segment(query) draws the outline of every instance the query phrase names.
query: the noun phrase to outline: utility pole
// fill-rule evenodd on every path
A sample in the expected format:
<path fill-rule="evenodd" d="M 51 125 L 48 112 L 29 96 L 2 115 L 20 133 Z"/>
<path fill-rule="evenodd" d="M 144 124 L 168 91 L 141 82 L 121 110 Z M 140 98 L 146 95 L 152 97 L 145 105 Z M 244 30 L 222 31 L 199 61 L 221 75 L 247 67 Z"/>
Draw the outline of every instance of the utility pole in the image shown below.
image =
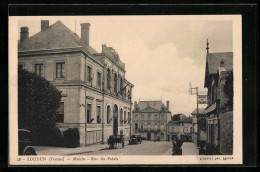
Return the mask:
<path fill-rule="evenodd" d="M 196 99 L 197 109 L 197 129 L 199 129 L 198 124 L 198 113 L 199 115 L 198 108 L 198 87 L 192 87 L 190 82 L 190 86 L 189 91 L 191 95 L 196 95 Z M 198 147 L 198 143 L 199 131 L 197 131 L 198 135 L 197 136 L 197 143 L 196 143 Z M 195 91 L 195 93 L 192 92 L 193 88 Z M 194 131 L 194 127 L 193 125 L 193 129 Z"/>

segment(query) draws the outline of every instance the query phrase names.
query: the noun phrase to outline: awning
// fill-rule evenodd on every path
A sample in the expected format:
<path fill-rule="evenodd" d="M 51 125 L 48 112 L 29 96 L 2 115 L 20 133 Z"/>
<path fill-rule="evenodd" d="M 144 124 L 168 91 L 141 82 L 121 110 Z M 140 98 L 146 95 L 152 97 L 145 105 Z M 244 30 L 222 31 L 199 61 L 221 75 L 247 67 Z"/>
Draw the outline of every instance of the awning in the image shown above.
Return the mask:
<path fill-rule="evenodd" d="M 205 110 L 206 114 L 207 114 L 215 110 L 216 108 L 216 100 L 214 103 L 208 106 Z"/>

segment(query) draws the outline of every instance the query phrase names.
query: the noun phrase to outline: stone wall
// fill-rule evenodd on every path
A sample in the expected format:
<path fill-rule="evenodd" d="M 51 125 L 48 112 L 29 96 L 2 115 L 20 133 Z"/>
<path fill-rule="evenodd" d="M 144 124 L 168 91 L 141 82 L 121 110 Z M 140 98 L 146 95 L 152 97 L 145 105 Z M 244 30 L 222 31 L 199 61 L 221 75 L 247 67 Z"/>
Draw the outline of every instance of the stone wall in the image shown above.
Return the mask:
<path fill-rule="evenodd" d="M 233 110 L 231 111 L 227 111 L 219 114 L 220 118 L 220 152 L 223 154 L 228 155 L 232 155 L 233 153 Z"/>

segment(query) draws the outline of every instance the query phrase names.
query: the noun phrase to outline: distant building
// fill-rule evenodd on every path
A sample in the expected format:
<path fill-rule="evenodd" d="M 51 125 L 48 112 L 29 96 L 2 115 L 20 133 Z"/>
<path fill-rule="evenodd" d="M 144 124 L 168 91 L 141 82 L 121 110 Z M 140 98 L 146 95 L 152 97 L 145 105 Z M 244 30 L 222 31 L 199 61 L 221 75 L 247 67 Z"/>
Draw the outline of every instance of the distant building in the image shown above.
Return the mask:
<path fill-rule="evenodd" d="M 126 138 L 130 136 L 131 118 L 132 92 L 133 84 L 128 81 L 125 77 L 125 65 L 120 59 L 118 53 L 112 48 L 102 44 L 102 52 L 100 53 L 95 50 L 90 46 L 89 39 L 90 23 L 81 23 L 81 37 L 74 33 L 59 21 L 49 26 L 49 20 L 41 20 L 41 31 L 30 37 L 29 36 L 29 27 L 21 27 L 20 40 L 18 47 L 18 66 L 47 79 L 62 92 L 62 97 L 60 107 L 58 111 L 57 126 L 62 132 L 69 128 L 78 128 L 80 133 L 80 145 L 83 146 L 95 143 L 105 142 L 110 135 L 124 134 Z"/>
<path fill-rule="evenodd" d="M 171 119 L 171 113 L 169 109 L 169 101 L 167 101 L 167 105 L 165 107 L 165 104 L 161 101 L 138 101 L 140 102 L 135 102 L 134 106 L 132 122 L 132 126 L 133 133 L 137 133 L 142 135 L 140 136 L 149 140 L 155 140 L 159 138 L 161 139 L 159 140 L 170 140 L 170 135 L 167 134 L 167 124 Z"/>
<path fill-rule="evenodd" d="M 192 141 L 199 147 L 200 142 L 202 141 L 206 141 L 206 123 L 203 123 L 205 119 L 205 110 L 200 108 L 199 108 L 197 113 L 197 109 L 196 109 L 191 113 L 192 117 L 192 129 L 193 127 L 192 134 Z"/>
<path fill-rule="evenodd" d="M 170 135 L 171 139 L 173 135 L 178 135 L 178 137 L 184 141 L 188 141 L 189 140 L 187 139 L 192 137 L 193 126 L 192 125 L 192 118 L 188 117 L 183 117 L 178 121 L 169 121 L 167 125 L 167 131 L 168 135 Z"/>
<path fill-rule="evenodd" d="M 226 84 L 226 78 L 231 75 L 233 75 L 233 52 L 228 52 L 226 53 L 207 53 L 206 62 L 205 80 L 204 85 L 208 90 L 208 105 L 205 109 L 206 116 L 207 122 L 207 140 L 206 138 L 207 146 L 207 151 L 212 153 L 219 154 L 233 154 L 233 105 L 230 107 L 226 106 L 229 99 L 228 95 L 224 91 L 224 87 Z M 231 83 L 233 87 L 233 83 Z"/>

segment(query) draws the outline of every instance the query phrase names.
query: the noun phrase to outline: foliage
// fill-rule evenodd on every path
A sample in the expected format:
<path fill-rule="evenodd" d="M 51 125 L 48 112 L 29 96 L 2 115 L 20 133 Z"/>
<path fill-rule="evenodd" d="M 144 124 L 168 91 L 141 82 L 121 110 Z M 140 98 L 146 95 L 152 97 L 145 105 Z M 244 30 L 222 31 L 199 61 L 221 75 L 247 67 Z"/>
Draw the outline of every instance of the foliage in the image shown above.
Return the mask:
<path fill-rule="evenodd" d="M 172 121 L 180 121 L 180 116 L 184 114 L 176 114 L 172 116 Z"/>
<path fill-rule="evenodd" d="M 68 147 L 79 147 L 80 145 L 79 140 L 80 138 L 78 128 L 67 128 L 69 129 L 65 130 L 63 134 L 64 136 L 65 145 Z"/>
<path fill-rule="evenodd" d="M 32 142 L 35 144 L 40 143 L 45 140 L 49 133 L 55 126 L 56 115 L 56 111 L 59 106 L 61 98 L 61 92 L 54 86 L 48 81 L 44 78 L 37 75 L 29 72 L 23 69 L 19 69 L 18 72 L 18 127 L 22 129 L 27 129 L 31 131 Z"/>
<path fill-rule="evenodd" d="M 225 84 L 223 89 L 224 93 L 228 96 L 228 100 L 226 104 L 227 106 L 232 107 L 233 107 L 233 73 L 231 72 L 226 78 Z"/>

